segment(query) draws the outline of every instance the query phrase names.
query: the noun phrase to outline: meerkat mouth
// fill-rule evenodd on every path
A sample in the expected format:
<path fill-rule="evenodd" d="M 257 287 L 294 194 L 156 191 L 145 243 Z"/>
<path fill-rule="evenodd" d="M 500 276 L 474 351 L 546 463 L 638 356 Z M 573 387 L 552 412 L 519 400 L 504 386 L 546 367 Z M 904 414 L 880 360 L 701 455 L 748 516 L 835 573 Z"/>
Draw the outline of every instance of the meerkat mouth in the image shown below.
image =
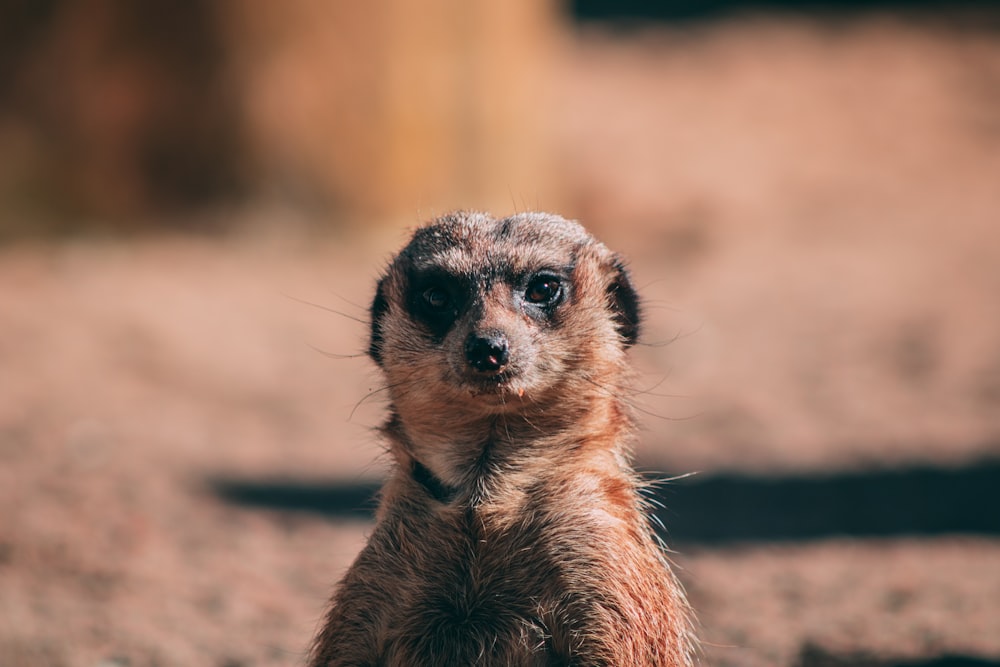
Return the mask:
<path fill-rule="evenodd" d="M 511 372 L 504 372 L 491 376 L 464 377 L 461 382 L 462 387 L 473 399 L 484 399 L 504 402 L 509 401 L 520 401 L 526 397 L 528 388 L 523 382 L 519 382 L 519 375 Z"/>

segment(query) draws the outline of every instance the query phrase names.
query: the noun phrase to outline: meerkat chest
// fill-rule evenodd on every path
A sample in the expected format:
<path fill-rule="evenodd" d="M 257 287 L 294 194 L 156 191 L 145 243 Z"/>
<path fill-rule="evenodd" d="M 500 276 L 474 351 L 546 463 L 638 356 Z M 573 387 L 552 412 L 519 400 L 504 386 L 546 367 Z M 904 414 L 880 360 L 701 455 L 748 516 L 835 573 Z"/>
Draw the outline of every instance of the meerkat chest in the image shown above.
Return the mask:
<path fill-rule="evenodd" d="M 461 525 L 436 525 L 432 522 L 420 527 L 425 547 L 419 554 L 412 554 L 403 567 L 405 574 L 385 624 L 386 632 L 384 654 L 386 664 L 413 664 L 542 665 L 559 664 L 558 657 L 562 652 L 552 639 L 559 593 L 553 590 L 556 568 L 542 538 L 534 528 L 522 525 L 521 530 L 493 531 L 486 526 L 471 512 Z"/>

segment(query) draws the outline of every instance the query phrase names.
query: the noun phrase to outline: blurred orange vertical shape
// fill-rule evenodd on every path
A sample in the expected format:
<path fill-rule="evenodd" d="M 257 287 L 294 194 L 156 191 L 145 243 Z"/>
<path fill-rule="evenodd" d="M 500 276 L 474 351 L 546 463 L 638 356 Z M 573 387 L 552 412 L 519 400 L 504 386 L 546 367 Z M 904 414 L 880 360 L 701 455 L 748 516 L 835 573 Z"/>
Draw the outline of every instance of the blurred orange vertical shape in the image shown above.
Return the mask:
<path fill-rule="evenodd" d="M 379 82 L 383 115 L 377 132 L 382 133 L 383 152 L 378 180 L 382 186 L 371 192 L 373 209 L 388 214 L 414 212 L 426 214 L 459 207 L 510 209 L 512 197 L 529 202 L 553 186 L 543 180 L 549 155 L 542 127 L 548 106 L 545 91 L 555 19 L 549 3 L 519 0 L 500 3 L 439 0 L 417 3 L 404 0 L 386 0 L 384 49 L 381 54 L 386 78 Z"/>
<path fill-rule="evenodd" d="M 383 41 L 378 56 L 381 66 L 381 80 L 376 82 L 380 115 L 373 130 L 378 134 L 380 150 L 376 179 L 382 187 L 375 187 L 369 196 L 374 199 L 366 207 L 386 213 L 400 212 L 408 204 L 419 207 L 446 199 L 459 178 L 457 156 L 467 133 L 464 105 L 464 68 L 468 66 L 468 38 L 464 18 L 470 11 L 466 4 L 456 0 L 433 0 L 417 3 L 404 0 L 384 0 L 385 9 L 381 23 Z"/>
<path fill-rule="evenodd" d="M 348 218 L 415 219 L 459 207 L 508 210 L 533 203 L 542 195 L 547 203 L 556 197 L 548 180 L 550 153 L 543 128 L 549 106 L 545 93 L 557 20 L 554 6 L 549 2 L 510 0 L 501 3 L 454 0 L 377 0 L 363 5 L 296 0 L 283 4 L 279 12 L 263 2 L 233 6 L 244 18 L 250 34 L 235 33 L 247 90 L 249 127 L 265 177 L 317 188 L 328 196 L 334 210 Z"/>
<path fill-rule="evenodd" d="M 555 3 L 527 0 L 512 2 L 478 2 L 479 20 L 487 29 L 478 56 L 479 71 L 473 81 L 478 93 L 474 98 L 475 116 L 479 121 L 477 193 L 494 209 L 507 210 L 512 206 L 558 210 L 562 208 L 560 184 L 555 177 L 553 146 L 548 124 L 556 122 L 553 94 L 557 47 L 563 36 Z"/>

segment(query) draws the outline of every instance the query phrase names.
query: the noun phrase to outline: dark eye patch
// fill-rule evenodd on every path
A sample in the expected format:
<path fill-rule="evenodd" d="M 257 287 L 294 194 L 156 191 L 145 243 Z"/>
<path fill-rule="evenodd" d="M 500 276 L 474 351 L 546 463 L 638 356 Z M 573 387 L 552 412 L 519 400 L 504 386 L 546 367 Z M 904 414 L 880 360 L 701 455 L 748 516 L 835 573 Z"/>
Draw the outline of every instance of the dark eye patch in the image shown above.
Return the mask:
<path fill-rule="evenodd" d="M 407 309 L 413 319 L 426 325 L 436 340 L 443 339 L 465 306 L 468 299 L 467 281 L 459 277 L 441 272 L 431 272 L 410 276 Z"/>
<path fill-rule="evenodd" d="M 425 308 L 434 313 L 442 313 L 447 311 L 452 305 L 452 299 L 447 289 L 440 286 L 434 286 L 426 288 L 422 295 Z"/>

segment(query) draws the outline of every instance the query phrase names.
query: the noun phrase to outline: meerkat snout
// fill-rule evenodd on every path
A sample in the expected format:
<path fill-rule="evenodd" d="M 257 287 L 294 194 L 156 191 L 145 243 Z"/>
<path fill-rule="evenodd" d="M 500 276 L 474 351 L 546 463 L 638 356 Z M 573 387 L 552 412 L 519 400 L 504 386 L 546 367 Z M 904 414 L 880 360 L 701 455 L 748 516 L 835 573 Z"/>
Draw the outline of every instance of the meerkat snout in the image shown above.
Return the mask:
<path fill-rule="evenodd" d="M 477 372 L 487 374 L 495 374 L 503 371 L 507 365 L 510 357 L 510 351 L 508 337 L 504 331 L 495 329 L 489 329 L 485 331 L 470 333 L 465 344 L 465 354 L 467 363 Z"/>

